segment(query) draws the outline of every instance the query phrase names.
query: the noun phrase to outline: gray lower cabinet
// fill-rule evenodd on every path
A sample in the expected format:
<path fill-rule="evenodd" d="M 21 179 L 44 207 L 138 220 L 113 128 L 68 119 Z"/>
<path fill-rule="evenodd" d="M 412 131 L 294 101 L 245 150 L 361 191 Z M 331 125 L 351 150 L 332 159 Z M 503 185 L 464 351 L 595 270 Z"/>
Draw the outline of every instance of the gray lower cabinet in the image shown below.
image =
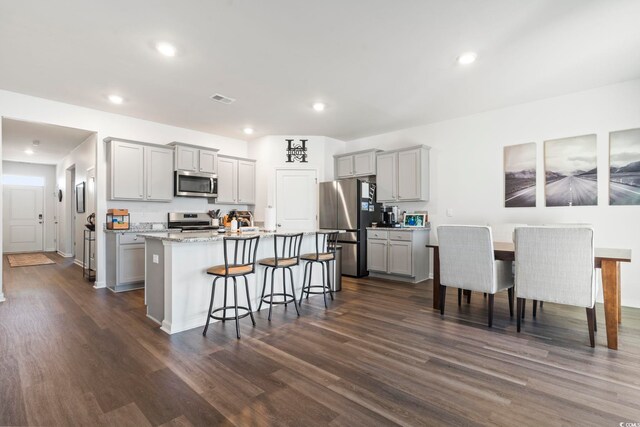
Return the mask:
<path fill-rule="evenodd" d="M 391 229 L 387 230 L 381 229 L 368 229 L 367 234 L 367 264 L 370 275 L 405 281 L 417 282 L 427 280 L 429 272 L 428 252 L 425 246 L 429 241 L 429 229 L 415 229 L 405 230 Z"/>
<path fill-rule="evenodd" d="M 387 240 L 368 239 L 367 248 L 367 260 L 368 270 L 373 271 L 387 272 L 387 268 L 388 252 L 388 245 Z"/>
<path fill-rule="evenodd" d="M 119 292 L 143 288 L 145 276 L 145 250 L 144 239 L 137 237 L 135 233 L 113 232 L 106 232 L 106 284 L 108 288 L 115 292 Z"/>
<path fill-rule="evenodd" d="M 388 271 L 391 274 L 397 274 L 411 276 L 413 275 L 412 248 L 412 242 L 389 240 L 388 247 L 389 258 Z"/>

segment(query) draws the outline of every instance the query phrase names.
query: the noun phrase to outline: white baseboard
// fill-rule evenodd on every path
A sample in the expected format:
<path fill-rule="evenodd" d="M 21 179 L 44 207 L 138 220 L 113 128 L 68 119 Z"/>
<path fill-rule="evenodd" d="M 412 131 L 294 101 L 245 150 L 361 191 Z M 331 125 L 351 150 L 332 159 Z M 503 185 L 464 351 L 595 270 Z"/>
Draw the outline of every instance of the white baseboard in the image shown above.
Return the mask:
<path fill-rule="evenodd" d="M 54 248 L 45 248 L 44 251 L 47 252 L 56 252 L 56 249 Z"/>
<path fill-rule="evenodd" d="M 0 302 L 2 302 L 6 301 L 6 300 L 3 293 L 1 291 L 0 294 Z"/>
<path fill-rule="evenodd" d="M 101 281 L 101 282 L 96 281 L 95 283 L 94 281 L 94 289 L 99 289 L 104 288 L 106 287 L 106 283 L 105 281 Z"/>
<path fill-rule="evenodd" d="M 56 252 L 61 256 L 65 258 L 70 258 L 74 256 L 73 254 L 70 254 L 59 251 Z"/>
<path fill-rule="evenodd" d="M 84 267 L 84 265 L 82 261 L 77 259 L 74 259 L 73 263 L 81 267 Z"/>

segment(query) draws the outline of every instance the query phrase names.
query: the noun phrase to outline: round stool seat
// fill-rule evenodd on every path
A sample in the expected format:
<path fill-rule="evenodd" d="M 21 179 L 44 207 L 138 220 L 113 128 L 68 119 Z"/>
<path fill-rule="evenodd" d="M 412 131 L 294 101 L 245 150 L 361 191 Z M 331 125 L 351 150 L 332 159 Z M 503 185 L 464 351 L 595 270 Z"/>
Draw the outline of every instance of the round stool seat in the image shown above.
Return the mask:
<path fill-rule="evenodd" d="M 335 254 L 333 253 L 309 253 L 301 256 L 301 259 L 311 261 L 330 261 L 335 259 Z"/>
<path fill-rule="evenodd" d="M 253 265 L 229 265 L 228 274 L 225 265 L 218 265 L 207 269 L 207 274 L 225 277 L 223 276 L 236 276 L 248 274 L 252 273 L 253 269 Z"/>
<path fill-rule="evenodd" d="M 277 267 L 290 267 L 298 264 L 297 258 L 293 258 L 282 258 L 278 259 L 277 263 Z M 259 261 L 259 264 L 263 266 L 276 267 L 276 258 L 266 258 Z"/>

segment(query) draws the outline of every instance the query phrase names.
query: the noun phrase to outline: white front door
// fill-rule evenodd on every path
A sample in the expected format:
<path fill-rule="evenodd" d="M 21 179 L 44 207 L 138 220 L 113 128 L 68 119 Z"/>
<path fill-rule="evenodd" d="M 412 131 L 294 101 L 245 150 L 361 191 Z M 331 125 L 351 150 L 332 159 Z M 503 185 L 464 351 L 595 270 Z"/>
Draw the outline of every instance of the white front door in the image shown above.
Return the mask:
<path fill-rule="evenodd" d="M 292 231 L 302 231 L 315 230 L 317 227 L 317 215 L 318 187 L 316 178 L 317 174 L 315 170 L 287 170 L 281 169 L 276 171 L 276 205 L 277 231 L 281 232 Z"/>
<path fill-rule="evenodd" d="M 43 250 L 43 187 L 35 186 L 4 185 L 3 192 L 3 252 L 35 252 Z"/>

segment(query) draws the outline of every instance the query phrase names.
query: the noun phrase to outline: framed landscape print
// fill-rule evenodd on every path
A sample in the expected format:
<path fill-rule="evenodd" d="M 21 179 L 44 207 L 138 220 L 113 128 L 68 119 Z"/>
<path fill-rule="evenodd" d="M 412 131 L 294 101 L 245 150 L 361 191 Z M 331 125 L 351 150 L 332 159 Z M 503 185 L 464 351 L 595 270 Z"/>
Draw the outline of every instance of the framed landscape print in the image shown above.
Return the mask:
<path fill-rule="evenodd" d="M 504 147 L 504 199 L 505 207 L 536 207 L 536 143 L 527 143 Z"/>
<path fill-rule="evenodd" d="M 545 196 L 546 206 L 588 206 L 597 205 L 597 135 L 587 135 L 567 138 L 545 141 Z"/>
<path fill-rule="evenodd" d="M 610 171 L 609 184 L 609 205 L 640 205 L 640 129 L 622 130 L 621 131 L 611 132 L 609 136 L 609 167 Z"/>

